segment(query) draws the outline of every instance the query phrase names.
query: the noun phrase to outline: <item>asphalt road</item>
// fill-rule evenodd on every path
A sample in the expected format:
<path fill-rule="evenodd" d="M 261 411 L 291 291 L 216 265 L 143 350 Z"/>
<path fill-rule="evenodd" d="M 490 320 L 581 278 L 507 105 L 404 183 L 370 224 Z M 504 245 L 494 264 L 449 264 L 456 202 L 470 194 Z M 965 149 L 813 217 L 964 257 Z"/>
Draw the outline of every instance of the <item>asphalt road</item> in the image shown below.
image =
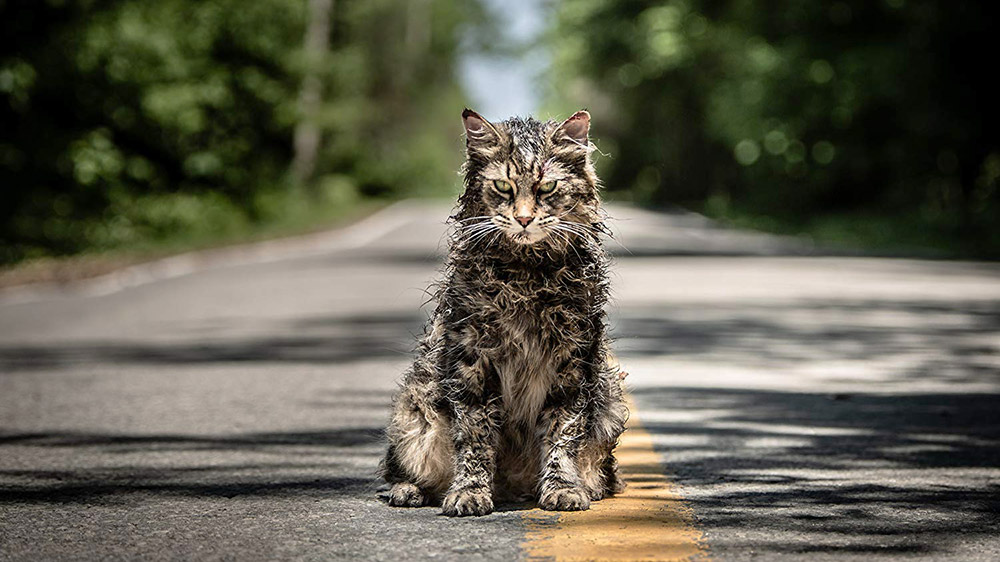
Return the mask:
<path fill-rule="evenodd" d="M 68 288 L 38 287 L 0 292 L 0 560 L 112 559 L 364 559 L 507 560 L 524 556 L 525 513 L 514 505 L 481 519 L 448 519 L 432 508 L 390 509 L 378 497 L 375 477 L 388 401 L 425 314 L 420 307 L 438 266 L 447 204 L 400 204 L 350 228 L 303 239 L 185 257 L 136 268 Z M 621 244 L 615 277 L 614 329 L 639 416 L 717 560 L 868 559 L 998 560 L 1000 549 L 1000 264 L 808 256 L 812 249 L 802 242 L 718 229 L 694 215 L 659 215 L 614 207 Z"/>

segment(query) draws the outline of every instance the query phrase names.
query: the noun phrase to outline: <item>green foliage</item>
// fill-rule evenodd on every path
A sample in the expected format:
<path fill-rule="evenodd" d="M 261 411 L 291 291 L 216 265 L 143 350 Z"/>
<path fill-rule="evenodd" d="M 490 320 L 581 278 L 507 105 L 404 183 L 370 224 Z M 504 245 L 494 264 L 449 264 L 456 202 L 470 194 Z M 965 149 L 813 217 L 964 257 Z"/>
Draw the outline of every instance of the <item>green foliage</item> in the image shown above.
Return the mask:
<path fill-rule="evenodd" d="M 0 3 L 0 174 L 5 202 L 0 212 L 0 264 L 35 257 L 115 248 L 177 237 L 212 238 L 251 230 L 254 224 L 279 221 L 285 216 L 329 215 L 330 208 L 356 204 L 359 196 L 448 190 L 453 184 L 458 155 L 454 112 L 462 97 L 454 78 L 460 28 L 481 15 L 476 5 L 454 0 L 414 0 L 403 10 L 393 1 L 333 2 L 329 52 L 319 60 L 306 60 L 302 45 L 308 12 L 306 0 L 106 0 L 13 0 Z M 300 119 L 298 97 L 306 70 L 318 71 L 324 98 L 317 121 L 323 140 L 312 185 L 298 186 L 288 176 L 294 128 Z"/>
<path fill-rule="evenodd" d="M 552 103 L 562 107 L 588 104 L 593 111 L 601 149 L 613 157 L 600 160 L 608 186 L 622 197 L 650 204 L 684 204 L 723 216 L 717 203 L 742 216 L 768 217 L 764 222 L 806 229 L 830 216 L 900 217 L 962 244 L 978 255 L 996 255 L 1000 146 L 992 126 L 1000 122 L 997 101 L 987 96 L 993 76 L 985 59 L 993 51 L 989 33 L 1000 12 L 992 4 L 969 1 L 911 0 L 817 2 L 808 0 L 705 0 L 629 1 L 565 0 L 556 7 L 551 42 L 554 52 Z"/>

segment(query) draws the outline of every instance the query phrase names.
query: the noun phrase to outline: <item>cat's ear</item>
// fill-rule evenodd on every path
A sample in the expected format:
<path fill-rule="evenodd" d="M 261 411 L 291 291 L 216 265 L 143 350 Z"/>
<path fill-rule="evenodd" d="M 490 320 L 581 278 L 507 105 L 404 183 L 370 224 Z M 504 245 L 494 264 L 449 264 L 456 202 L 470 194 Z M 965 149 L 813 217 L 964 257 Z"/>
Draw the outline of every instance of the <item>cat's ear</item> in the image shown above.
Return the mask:
<path fill-rule="evenodd" d="M 565 142 L 570 142 L 586 149 L 589 145 L 588 137 L 590 122 L 590 115 L 585 109 L 577 112 L 561 124 L 556 130 L 553 135 L 553 140 L 558 143 Z"/>
<path fill-rule="evenodd" d="M 473 110 L 467 108 L 463 111 L 462 116 L 466 134 L 467 147 L 471 148 L 476 147 L 480 147 L 492 144 L 499 140 L 499 135 L 495 128 L 484 118 Z"/>

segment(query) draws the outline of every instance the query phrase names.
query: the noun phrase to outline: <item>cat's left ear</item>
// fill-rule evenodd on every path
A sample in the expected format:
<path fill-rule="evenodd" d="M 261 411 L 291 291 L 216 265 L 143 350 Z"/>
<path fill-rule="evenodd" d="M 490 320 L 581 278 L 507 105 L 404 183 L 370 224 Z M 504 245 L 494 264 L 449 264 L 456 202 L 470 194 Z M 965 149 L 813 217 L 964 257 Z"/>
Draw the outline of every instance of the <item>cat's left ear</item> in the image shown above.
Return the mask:
<path fill-rule="evenodd" d="M 571 142 L 585 148 L 589 146 L 588 138 L 590 122 L 590 114 L 585 110 L 580 110 L 561 124 L 554 133 L 553 138 L 556 142 Z"/>
<path fill-rule="evenodd" d="M 494 127 L 484 118 L 473 110 L 466 108 L 463 112 L 462 116 L 466 134 L 467 148 L 482 147 L 495 143 L 499 139 L 499 135 Z"/>

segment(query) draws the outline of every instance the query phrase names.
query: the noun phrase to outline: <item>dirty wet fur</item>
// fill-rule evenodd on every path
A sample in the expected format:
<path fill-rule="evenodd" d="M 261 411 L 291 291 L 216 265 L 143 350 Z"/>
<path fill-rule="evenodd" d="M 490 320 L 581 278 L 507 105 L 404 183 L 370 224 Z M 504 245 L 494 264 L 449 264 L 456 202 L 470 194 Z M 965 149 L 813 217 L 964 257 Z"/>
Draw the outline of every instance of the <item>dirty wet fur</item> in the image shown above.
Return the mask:
<path fill-rule="evenodd" d="M 440 504 L 444 514 L 454 516 L 484 515 L 493 511 L 495 503 L 532 500 L 547 510 L 579 510 L 624 488 L 613 452 L 628 415 L 619 374 L 610 354 L 604 309 L 608 299 L 608 257 L 598 237 L 605 229 L 588 137 L 590 115 L 582 111 L 561 123 L 515 118 L 494 124 L 468 109 L 463 114 L 467 143 L 464 189 L 451 220 L 453 227 L 444 275 L 435 293 L 436 305 L 418 347 L 417 356 L 394 399 L 392 419 L 387 430 L 388 448 L 379 470 L 390 486 L 389 505 L 407 507 Z"/>

